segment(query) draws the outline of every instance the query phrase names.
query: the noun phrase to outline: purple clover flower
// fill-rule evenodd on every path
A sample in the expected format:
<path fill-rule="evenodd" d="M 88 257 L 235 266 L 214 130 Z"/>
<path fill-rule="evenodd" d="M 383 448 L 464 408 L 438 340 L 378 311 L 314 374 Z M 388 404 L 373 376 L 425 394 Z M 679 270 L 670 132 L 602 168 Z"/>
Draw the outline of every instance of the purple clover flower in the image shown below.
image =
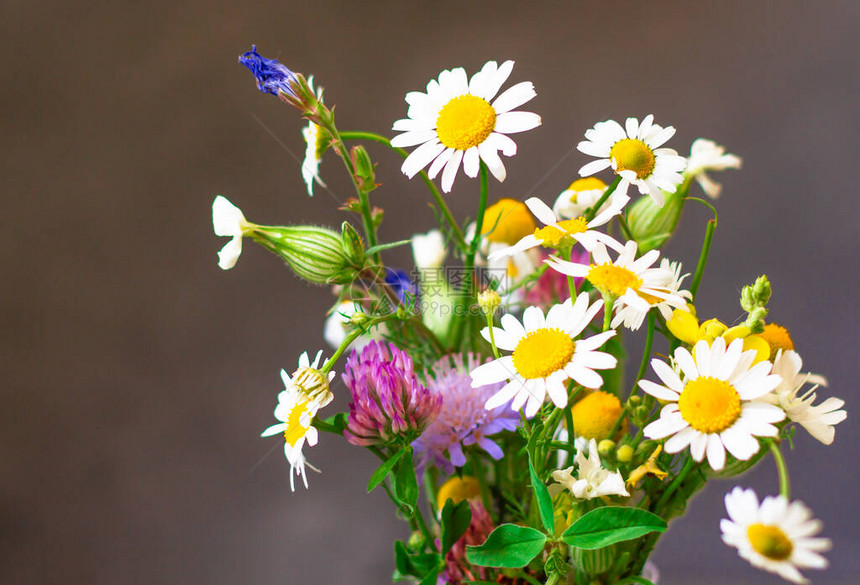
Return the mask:
<path fill-rule="evenodd" d="M 251 50 L 239 57 L 239 63 L 247 67 L 256 78 L 259 90 L 277 96 L 281 91 L 293 97 L 297 97 L 290 84 L 296 81 L 296 74 L 277 60 L 263 57 L 256 51 L 255 44 Z"/>
<path fill-rule="evenodd" d="M 442 396 L 429 390 L 420 383 L 415 375 L 413 363 L 409 355 L 392 344 L 372 340 L 360 353 L 354 350 L 349 357 L 342 378 L 351 392 L 352 400 L 344 437 L 352 444 L 361 446 L 384 445 L 400 442 L 408 443 L 414 440 L 438 414 L 442 403 Z"/>
<path fill-rule="evenodd" d="M 438 417 L 413 444 L 416 455 L 416 466 L 421 470 L 430 462 L 451 475 L 456 467 L 463 467 L 467 461 L 462 448 L 474 444 L 486 451 L 494 459 L 499 460 L 504 454 L 501 447 L 487 437 L 503 430 L 514 431 L 519 421 L 519 413 L 511 409 L 509 402 L 491 410 L 484 409 L 485 402 L 501 389 L 504 382 L 472 388 L 469 372 L 483 363 L 477 356 L 469 353 L 446 356 L 430 369 L 435 378 L 430 385 L 430 389 L 442 397 L 442 406 Z"/>

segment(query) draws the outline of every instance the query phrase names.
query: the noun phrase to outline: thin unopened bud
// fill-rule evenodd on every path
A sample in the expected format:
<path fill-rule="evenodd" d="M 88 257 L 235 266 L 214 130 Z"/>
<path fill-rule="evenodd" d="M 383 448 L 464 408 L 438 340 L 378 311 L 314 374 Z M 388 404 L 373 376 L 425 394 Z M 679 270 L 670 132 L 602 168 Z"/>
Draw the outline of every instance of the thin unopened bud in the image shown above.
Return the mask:
<path fill-rule="evenodd" d="M 487 289 L 478 293 L 478 303 L 484 313 L 489 316 L 493 316 L 501 303 L 501 297 L 495 290 Z"/>

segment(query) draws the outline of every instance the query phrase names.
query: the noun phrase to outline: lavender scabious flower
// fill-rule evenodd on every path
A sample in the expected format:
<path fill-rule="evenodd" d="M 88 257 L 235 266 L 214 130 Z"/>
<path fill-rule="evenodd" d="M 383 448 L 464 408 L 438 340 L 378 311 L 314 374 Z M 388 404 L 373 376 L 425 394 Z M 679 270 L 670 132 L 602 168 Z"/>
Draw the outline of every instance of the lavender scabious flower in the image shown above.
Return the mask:
<path fill-rule="evenodd" d="M 245 53 L 239 57 L 239 63 L 247 67 L 256 78 L 259 90 L 276 96 L 283 92 L 292 97 L 296 97 L 295 92 L 290 85 L 297 80 L 296 74 L 277 60 L 263 57 L 256 51 L 256 46 L 252 46 L 252 50 Z"/>
<path fill-rule="evenodd" d="M 430 368 L 435 378 L 429 387 L 442 397 L 442 407 L 438 417 L 413 444 L 415 450 L 417 468 L 422 469 L 431 462 L 449 474 L 453 473 L 455 467 L 463 467 L 467 461 L 462 448 L 474 444 L 483 449 L 494 459 L 499 460 L 503 455 L 502 449 L 488 437 L 503 430 L 515 430 L 519 420 L 519 414 L 506 403 L 491 410 L 484 409 L 485 402 L 504 386 L 504 382 L 472 388 L 470 372 L 482 363 L 477 356 L 469 353 L 447 356 Z"/>
<path fill-rule="evenodd" d="M 354 350 L 348 359 L 342 378 L 351 392 L 352 400 L 344 436 L 350 443 L 361 446 L 384 445 L 398 443 L 407 444 L 415 439 L 439 413 L 442 401 L 441 396 L 429 390 L 420 383 L 415 375 L 413 363 L 409 355 L 392 344 L 372 340 L 360 353 Z"/>

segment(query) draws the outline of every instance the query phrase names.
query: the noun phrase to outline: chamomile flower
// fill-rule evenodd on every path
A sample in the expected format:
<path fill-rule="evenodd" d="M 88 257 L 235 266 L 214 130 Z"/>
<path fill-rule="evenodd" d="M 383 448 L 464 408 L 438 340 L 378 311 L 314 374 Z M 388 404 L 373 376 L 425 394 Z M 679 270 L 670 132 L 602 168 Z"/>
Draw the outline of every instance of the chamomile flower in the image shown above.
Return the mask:
<path fill-rule="evenodd" d="M 819 385 L 827 386 L 827 381 L 823 377 L 808 373 L 801 373 L 802 360 L 796 352 L 790 350 L 779 352 L 773 364 L 773 372 L 781 377 L 782 382 L 772 393 L 764 396 L 763 400 L 781 407 L 786 413 L 788 419 L 803 426 L 813 437 L 828 446 L 833 443 L 835 432 L 834 426 L 847 418 L 847 412 L 841 408 L 845 405 L 843 400 L 833 397 L 828 398 L 818 405 L 812 405 L 816 399 L 815 392 Z M 799 393 L 808 384 L 813 385 L 804 392 Z"/>
<path fill-rule="evenodd" d="M 597 242 L 609 240 L 614 241 L 611 237 L 593 229 L 609 222 L 619 212 L 627 200 L 615 200 L 621 206 L 611 206 L 588 222 L 582 217 L 560 220 L 549 206 L 536 197 L 531 197 L 524 202 L 528 208 L 546 227 L 536 228 L 534 232 L 520 239 L 516 244 L 496 251 L 489 256 L 490 260 L 513 255 L 540 246 L 547 248 L 560 249 L 568 248 L 577 242 L 582 244 L 586 249 L 592 249 Z"/>
<path fill-rule="evenodd" d="M 242 241 L 244 234 L 252 230 L 253 225 L 246 220 L 241 210 L 224 197 L 219 194 L 213 201 L 212 210 L 213 228 L 216 235 L 221 236 L 231 237 L 231 241 L 224 245 L 218 253 L 219 261 L 219 267 L 225 270 L 233 268 L 242 252 Z"/>
<path fill-rule="evenodd" d="M 333 396 L 329 389 L 329 383 L 335 374 L 331 372 L 325 374 L 317 369 L 322 355 L 320 350 L 311 364 L 307 352 L 302 354 L 299 360 L 299 367 L 291 376 L 281 369 L 281 375 L 285 388 L 278 396 L 278 404 L 274 411 L 274 416 L 281 422 L 267 428 L 261 436 L 267 437 L 282 433 L 285 439 L 284 452 L 287 460 L 291 466 L 290 481 L 291 490 L 295 491 L 294 474 L 301 477 L 306 489 L 308 486 L 306 476 L 306 462 L 302 449 L 306 443 L 314 447 L 318 441 L 318 430 L 312 426 L 312 422 L 318 411 L 332 400 Z"/>
<path fill-rule="evenodd" d="M 549 492 L 553 496 L 567 489 L 576 499 L 590 499 L 610 495 L 629 496 L 624 480 L 619 472 L 612 472 L 604 468 L 601 463 L 596 440 L 592 439 L 588 443 L 588 456 L 586 457 L 581 449 L 577 451 L 575 458 L 577 466 L 576 476 L 573 475 L 574 466 L 552 472 L 551 476 L 556 483 L 549 485 Z"/>
<path fill-rule="evenodd" d="M 593 263 L 589 265 L 550 258 L 547 262 L 553 269 L 570 276 L 585 278 L 607 298 L 614 300 L 613 307 L 615 314 L 611 323 L 613 328 L 623 324 L 632 329 L 637 329 L 650 309 L 656 306 L 663 314 L 667 307 L 684 308 L 690 293 L 679 290 L 681 279 L 678 265 L 662 263 L 660 267 L 652 268 L 659 256 L 659 251 L 653 249 L 637 259 L 637 243 L 629 240 L 622 248 L 620 243 L 605 238 L 603 239 L 620 253 L 614 262 L 611 258 L 602 240 L 591 249 Z"/>
<path fill-rule="evenodd" d="M 772 375 L 770 361 L 752 365 L 755 355 L 754 351 L 743 351 L 743 339 L 736 339 L 727 348 L 724 338 L 716 338 L 710 346 L 706 340 L 698 341 L 692 354 L 681 346 L 674 351 L 674 360 L 679 372 L 658 359 L 651 360 L 651 365 L 663 384 L 642 380 L 638 383 L 642 390 L 667 404 L 663 408 L 658 419 L 644 428 L 644 436 L 657 440 L 667 438 L 664 448 L 667 453 L 677 453 L 689 447 L 694 460 L 701 462 L 707 453 L 708 462 L 712 469 L 720 470 L 725 466 L 726 450 L 739 460 L 747 460 L 759 451 L 760 445 L 756 437 L 774 437 L 779 431 L 772 423 L 783 421 L 786 415 L 781 408 L 762 401 L 762 397 L 776 388 L 782 380 L 778 375 Z"/>
<path fill-rule="evenodd" d="M 607 188 L 606 184 L 601 180 L 595 177 L 584 177 L 573 181 L 557 198 L 553 206 L 553 210 L 557 216 L 563 219 L 574 219 L 584 215 L 586 211 L 597 203 Z M 598 214 L 612 207 L 623 208 L 630 199 L 626 194 L 616 189 L 597 211 Z"/>
<path fill-rule="evenodd" d="M 531 100 L 536 95 L 532 82 L 520 82 L 496 97 L 501 87 L 507 80 L 513 68 L 514 61 L 506 61 L 500 66 L 494 61 L 489 61 L 469 80 L 463 67 L 442 71 L 438 78 L 427 83 L 427 92 L 409 92 L 405 98 L 409 106 L 407 117 L 394 123 L 393 130 L 404 132 L 392 139 L 391 144 L 396 147 L 419 146 L 404 161 L 401 170 L 410 178 L 429 165 L 428 174 L 433 179 L 443 170 L 441 184 L 443 192 L 450 192 L 461 162 L 467 176 L 474 178 L 478 175 L 481 160 L 501 183 L 506 178 L 506 171 L 498 153 L 509 157 L 516 154 L 517 146 L 507 135 L 533 129 L 541 124 L 540 115 L 513 110 Z"/>
<path fill-rule="evenodd" d="M 694 177 L 697 182 L 708 196 L 715 199 L 719 196 L 722 190 L 722 185 L 714 181 L 707 175 L 707 171 L 720 171 L 732 168 L 740 170 L 742 163 L 741 158 L 733 154 L 727 154 L 724 147 L 709 139 L 697 138 L 691 146 L 691 153 L 687 163 L 687 167 L 684 174 L 689 177 Z"/>
<path fill-rule="evenodd" d="M 319 166 L 321 162 L 323 153 L 329 147 L 330 137 L 326 131 L 316 124 L 310 121 L 307 126 L 301 131 L 306 144 L 306 150 L 304 159 L 301 166 L 302 177 L 307 186 L 308 195 L 313 197 L 313 188 L 316 181 L 321 187 L 327 187 L 321 179 L 319 175 Z M 322 100 L 322 88 L 313 89 L 313 76 L 308 78 L 308 84 L 319 100 Z"/>
<path fill-rule="evenodd" d="M 585 133 L 586 140 L 579 143 L 576 148 L 584 153 L 599 158 L 581 167 L 579 172 L 582 177 L 588 176 L 610 167 L 623 179 L 617 190 L 626 193 L 629 184 L 635 184 L 641 194 L 649 194 L 657 205 L 663 205 L 663 190 L 672 193 L 683 180 L 681 173 L 686 165 L 686 159 L 678 155 L 674 149 L 661 148 L 675 133 L 675 128 L 670 126 L 665 128 L 653 123 L 653 115 L 647 115 L 640 124 L 637 118 L 627 118 L 624 128 L 614 120 L 601 121 Z"/>
<path fill-rule="evenodd" d="M 566 407 L 568 400 L 565 381 L 570 378 L 587 388 L 599 388 L 604 381 L 595 370 L 615 368 L 617 361 L 612 355 L 596 350 L 616 332 L 609 331 L 584 339 L 574 340 L 593 319 L 602 306 L 602 300 L 589 306 L 588 293 L 578 295 L 575 304 L 571 299 L 551 307 L 545 316 L 540 308 L 532 306 L 525 309 L 522 324 L 510 313 L 501 317 L 501 328 L 494 327 L 494 337 L 497 348 L 514 352 L 471 370 L 472 387 L 475 388 L 508 380 L 507 384 L 486 402 L 485 409 L 492 409 L 513 399 L 511 408 L 519 411 L 525 404 L 525 415 L 530 418 L 535 415 L 547 396 L 559 408 Z M 484 328 L 480 334 L 489 341 L 489 328 Z"/>
<path fill-rule="evenodd" d="M 720 520 L 723 543 L 738 549 L 739 555 L 756 567 L 778 575 L 789 581 L 800 584 L 809 582 L 798 570 L 808 568 L 823 569 L 828 566 L 827 559 L 818 553 L 830 550 L 831 540 L 815 536 L 821 529 L 821 522 L 813 518 L 810 510 L 800 501 L 789 502 L 784 496 L 769 496 L 764 498 L 760 504 L 757 496 L 753 490 L 736 487 L 724 497 L 729 518 Z"/>

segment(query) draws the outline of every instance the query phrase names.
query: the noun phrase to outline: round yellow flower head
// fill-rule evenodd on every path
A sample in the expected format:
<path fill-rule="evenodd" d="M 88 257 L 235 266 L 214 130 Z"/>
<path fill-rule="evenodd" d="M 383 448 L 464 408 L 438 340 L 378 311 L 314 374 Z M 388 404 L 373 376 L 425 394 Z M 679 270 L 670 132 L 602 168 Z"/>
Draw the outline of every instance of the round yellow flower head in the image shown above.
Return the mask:
<path fill-rule="evenodd" d="M 623 409 L 621 402 L 614 394 L 599 390 L 589 394 L 572 406 L 572 415 L 575 433 L 587 439 L 594 439 L 598 441 L 610 438 L 610 434 L 622 413 Z"/>
<path fill-rule="evenodd" d="M 480 497 L 481 493 L 480 488 L 480 484 L 476 478 L 469 476 L 458 477 L 454 476 L 444 482 L 440 488 L 437 495 L 437 508 L 441 511 L 448 499 L 451 499 L 455 504 L 461 501 Z"/>
<path fill-rule="evenodd" d="M 764 331 L 760 335 L 768 344 L 770 351 L 770 355 L 769 359 L 774 359 L 779 350 L 787 351 L 788 350 L 794 350 L 794 344 L 787 329 L 775 323 L 769 323 L 764 326 Z"/>
<path fill-rule="evenodd" d="M 536 227 L 535 222 L 528 208 L 523 202 L 508 198 L 503 198 L 486 209 L 483 223 L 482 232 L 490 242 L 514 245 L 522 238 L 533 233 Z"/>
<path fill-rule="evenodd" d="M 587 177 L 583 178 L 580 178 L 572 182 L 566 190 L 572 192 L 570 198 L 572 203 L 576 203 L 577 195 L 581 192 L 595 190 L 603 190 L 608 186 L 603 181 L 595 177 Z"/>

